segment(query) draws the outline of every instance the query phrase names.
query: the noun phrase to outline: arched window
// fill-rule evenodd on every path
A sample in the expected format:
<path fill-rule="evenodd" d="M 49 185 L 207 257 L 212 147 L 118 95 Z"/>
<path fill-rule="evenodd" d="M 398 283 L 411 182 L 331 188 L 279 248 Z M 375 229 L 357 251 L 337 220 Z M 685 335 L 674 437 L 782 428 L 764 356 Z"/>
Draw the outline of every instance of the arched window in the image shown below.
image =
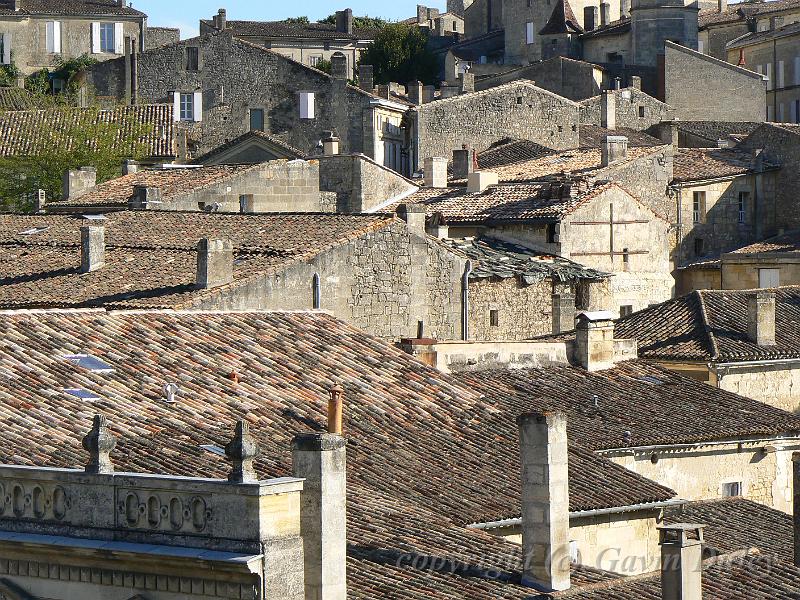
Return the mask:
<path fill-rule="evenodd" d="M 315 273 L 312 279 L 312 306 L 315 310 L 321 308 L 321 290 L 320 279 L 319 274 Z"/>

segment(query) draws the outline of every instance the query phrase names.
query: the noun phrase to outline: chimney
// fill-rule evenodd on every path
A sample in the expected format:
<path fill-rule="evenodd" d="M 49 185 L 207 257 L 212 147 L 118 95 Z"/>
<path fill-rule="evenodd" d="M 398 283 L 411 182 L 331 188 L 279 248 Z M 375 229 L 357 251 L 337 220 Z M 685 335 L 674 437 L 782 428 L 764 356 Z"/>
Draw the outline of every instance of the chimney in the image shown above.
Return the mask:
<path fill-rule="evenodd" d="M 605 370 L 614 367 L 614 328 L 613 315 L 605 310 L 595 312 L 583 312 L 577 317 L 575 351 L 579 365 L 590 372 Z"/>
<path fill-rule="evenodd" d="M 427 24 L 428 18 L 428 9 L 423 5 L 417 5 L 417 24 Z"/>
<path fill-rule="evenodd" d="M 676 151 L 679 147 L 679 133 L 677 121 L 673 120 L 664 120 L 659 123 L 658 132 L 659 137 L 664 144 L 671 144 Z"/>
<path fill-rule="evenodd" d="M 459 76 L 461 87 L 461 94 L 470 93 L 475 91 L 475 75 L 468 71 Z"/>
<path fill-rule="evenodd" d="M 46 195 L 46 191 L 42 189 L 37 189 L 33 195 L 33 209 L 34 213 L 44 213 L 46 210 L 46 206 L 47 200 Z"/>
<path fill-rule="evenodd" d="M 621 77 L 615 77 L 614 80 L 614 90 L 620 90 L 622 86 L 621 85 Z"/>
<path fill-rule="evenodd" d="M 567 420 L 564 413 L 524 414 L 517 418 L 520 439 L 522 536 L 523 556 L 523 584 L 544 592 L 560 591 L 570 589 L 569 512 L 568 460 Z"/>
<path fill-rule="evenodd" d="M 305 478 L 301 499 L 300 517 L 304 551 L 305 597 L 323 600 L 347 600 L 346 565 L 346 472 L 346 439 L 337 433 L 314 433 L 297 435 L 292 442 L 292 476 Z"/>
<path fill-rule="evenodd" d="M 250 433 L 248 421 L 239 420 L 236 425 L 234 436 L 224 449 L 226 458 L 233 463 L 233 467 L 228 476 L 228 481 L 232 483 L 250 483 L 259 481 L 254 469 L 253 463 L 259 452 L 259 448 L 255 439 Z"/>
<path fill-rule="evenodd" d="M 727 12 L 728 8 L 728 0 L 718 0 L 718 11 L 719 13 L 723 13 Z"/>
<path fill-rule="evenodd" d="M 620 0 L 620 17 L 622 18 L 630 16 L 630 12 L 631 4 L 630 0 Z"/>
<path fill-rule="evenodd" d="M 600 5 L 600 20 L 601 26 L 609 25 L 610 21 L 610 4 L 606 2 L 602 2 Z"/>
<path fill-rule="evenodd" d="M 358 67 L 358 80 L 359 88 L 370 93 L 374 90 L 374 68 L 372 65 L 360 64 Z"/>
<path fill-rule="evenodd" d="M 497 173 L 488 171 L 475 171 L 468 176 L 467 193 L 483 193 L 488 187 L 499 184 L 499 178 Z"/>
<path fill-rule="evenodd" d="M 761 148 L 756 148 L 751 151 L 750 169 L 757 172 L 762 172 L 764 167 L 764 157 L 763 152 L 765 151 Z"/>
<path fill-rule="evenodd" d="M 616 162 L 627 159 L 628 139 L 626 136 L 606 136 L 602 146 L 601 155 L 601 167 L 607 167 Z"/>
<path fill-rule="evenodd" d="M 678 523 L 680 524 L 658 526 L 661 549 L 661 576 L 662 600 L 702 600 L 702 567 L 703 529 L 706 525 Z"/>
<path fill-rule="evenodd" d="M 781 28 L 784 24 L 784 16 L 772 16 L 770 19 L 770 31 L 774 31 Z"/>
<path fill-rule="evenodd" d="M 422 103 L 427 103 L 432 102 L 435 98 L 435 92 L 436 88 L 432 85 L 428 85 L 423 87 Z"/>
<path fill-rule="evenodd" d="M 398 205 L 397 212 L 398 217 L 405 221 L 410 232 L 422 237 L 426 237 L 426 220 L 427 214 L 424 206 L 419 204 L 404 204 Z"/>
<path fill-rule="evenodd" d="M 470 174 L 474 172 L 473 151 L 465 143 L 460 150 L 453 150 L 453 180 L 467 180 Z"/>
<path fill-rule="evenodd" d="M 558 334 L 575 329 L 575 320 L 576 314 L 575 297 L 570 291 L 566 291 L 552 295 L 552 334 Z"/>
<path fill-rule="evenodd" d="M 124 176 L 134 174 L 139 171 L 139 163 L 132 159 L 125 159 L 122 164 L 122 175 Z"/>
<path fill-rule="evenodd" d="M 104 226 L 85 226 L 81 228 L 81 273 L 87 273 L 95 271 L 103 267 L 105 263 L 105 251 Z"/>
<path fill-rule="evenodd" d="M 197 269 L 196 284 L 199 289 L 211 289 L 231 283 L 234 279 L 233 272 L 233 244 L 229 241 L 204 238 L 199 241 L 197 247 Z"/>
<path fill-rule="evenodd" d="M 347 58 L 342 52 L 335 52 L 331 58 L 331 74 L 334 79 L 341 80 L 345 80 L 349 79 Z"/>
<path fill-rule="evenodd" d="M 161 189 L 157 187 L 152 187 L 136 184 L 133 189 L 133 194 L 129 202 L 129 210 L 143 210 L 157 208 L 162 203 L 161 198 Z"/>
<path fill-rule="evenodd" d="M 629 81 L 629 87 L 630 87 L 637 90 L 641 90 L 642 86 L 641 77 L 637 76 L 630 76 Z"/>
<path fill-rule="evenodd" d="M 333 131 L 324 131 L 322 142 L 323 144 L 323 154 L 326 156 L 332 156 L 340 154 L 340 139 L 336 136 L 335 136 Z"/>
<path fill-rule="evenodd" d="M 12 9 L 16 12 L 20 11 L 21 9 L 21 0 L 12 0 Z"/>
<path fill-rule="evenodd" d="M 598 15 L 599 11 L 598 7 L 594 6 L 588 6 L 584 8 L 584 29 L 587 31 L 591 31 L 597 28 L 599 19 Z"/>
<path fill-rule="evenodd" d="M 225 30 L 227 25 L 227 16 L 226 9 L 220 8 L 217 15 L 215 19 L 215 25 L 217 29 L 221 30 Z"/>
<path fill-rule="evenodd" d="M 97 180 L 97 170 L 93 167 L 82 167 L 76 170 L 70 170 L 66 172 L 63 178 L 63 200 L 78 198 L 85 194 L 96 186 Z"/>
<path fill-rule="evenodd" d="M 447 188 L 448 179 L 447 164 L 447 159 L 442 157 L 429 157 L 424 160 L 424 183 L 426 187 L 437 188 Z"/>
<path fill-rule="evenodd" d="M 109 474 L 114 472 L 114 466 L 110 456 L 117 443 L 116 437 L 112 434 L 108 426 L 106 417 L 98 414 L 94 416 L 92 430 L 82 439 L 82 446 L 89 454 L 89 460 L 85 467 L 85 472 L 89 474 Z"/>
<path fill-rule="evenodd" d="M 748 315 L 747 313 L 748 338 L 753 342 L 760 346 L 774 346 L 776 343 L 776 337 L 775 333 L 776 327 L 776 298 L 774 292 L 764 291 L 758 291 L 755 296 L 751 296 L 748 300 Z"/>
<path fill-rule="evenodd" d="M 354 21 L 352 9 L 347 9 L 336 12 L 336 31 L 340 33 L 351 35 L 353 32 L 353 21 Z"/>
<path fill-rule="evenodd" d="M 613 91 L 609 90 L 603 92 L 601 96 L 601 127 L 612 130 L 616 129 L 616 97 Z"/>
<path fill-rule="evenodd" d="M 408 96 L 409 100 L 412 104 L 419 105 L 423 103 L 423 86 L 422 82 L 418 81 L 413 81 L 408 84 Z"/>
<path fill-rule="evenodd" d="M 328 414 L 328 434 L 342 435 L 342 415 L 343 407 L 342 403 L 344 390 L 341 385 L 336 384 L 329 391 Z"/>

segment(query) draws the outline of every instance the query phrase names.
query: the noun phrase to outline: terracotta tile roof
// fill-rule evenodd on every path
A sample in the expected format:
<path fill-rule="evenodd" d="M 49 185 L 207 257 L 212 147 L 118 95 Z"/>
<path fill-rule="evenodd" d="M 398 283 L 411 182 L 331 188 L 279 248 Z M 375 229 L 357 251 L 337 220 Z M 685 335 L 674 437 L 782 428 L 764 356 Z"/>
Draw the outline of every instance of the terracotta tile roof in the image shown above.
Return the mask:
<path fill-rule="evenodd" d="M 749 549 L 754 547 L 765 553 L 791 564 L 794 560 L 793 517 L 780 511 L 741 497 L 733 497 L 715 500 L 690 502 L 681 506 L 667 509 L 664 519 L 665 523 L 696 523 L 708 525 L 704 532 L 706 550 L 719 554 L 724 554 Z"/>
<path fill-rule="evenodd" d="M 800 358 L 800 288 L 796 287 L 776 288 L 776 346 L 759 346 L 749 340 L 747 333 L 747 300 L 755 294 L 755 290 L 701 290 L 651 307 L 616 321 L 615 337 L 638 340 L 640 356 L 646 359 L 727 362 L 733 362 Z"/>
<path fill-rule="evenodd" d="M 355 28 L 351 34 L 338 32 L 335 25 L 326 23 L 295 23 L 283 21 L 263 21 L 230 20 L 226 21 L 226 29 L 230 30 L 235 36 L 244 36 L 276 38 L 296 38 L 330 40 L 341 39 L 360 40 L 373 40 L 379 29 L 361 29 Z M 213 21 L 209 20 L 200 21 L 209 27 L 213 27 Z"/>
<path fill-rule="evenodd" d="M 793 230 L 777 236 L 745 246 L 730 252 L 729 254 L 750 254 L 773 253 L 800 252 L 800 230 Z"/>
<path fill-rule="evenodd" d="M 752 166 L 752 158 L 749 152 L 735 149 L 728 149 L 710 148 L 706 149 L 690 148 L 681 148 L 674 155 L 674 182 L 679 183 L 740 176 L 753 172 Z M 764 168 L 769 169 L 777 169 L 779 165 L 776 165 L 764 160 Z"/>
<path fill-rule="evenodd" d="M 559 366 L 532 369 L 494 370 L 461 373 L 460 378 L 465 384 L 520 414 L 526 410 L 543 411 L 561 410 L 567 414 L 569 438 L 582 446 L 593 451 L 642 446 L 681 444 L 734 438 L 753 435 L 772 435 L 800 431 L 800 417 L 685 377 L 663 368 L 640 361 L 630 361 L 618 365 L 612 369 L 591 373 L 575 367 Z"/>
<path fill-rule="evenodd" d="M 735 122 L 713 121 L 681 121 L 676 122 L 679 131 L 701 138 L 709 142 L 709 147 L 715 146 L 719 140 L 738 135 L 749 135 L 762 123 L 754 122 Z"/>
<path fill-rule="evenodd" d="M 116 0 L 20 0 L 21 9 L 17 14 L 13 9 L 13 0 L 0 0 L 0 15 L 10 14 L 51 15 L 79 16 L 84 15 L 111 15 L 145 17 L 144 13 L 129 7 L 124 2 L 122 7 Z"/>
<path fill-rule="evenodd" d="M 92 122 L 119 124 L 122 133 L 145 129 L 146 132 L 142 139 L 147 153 L 150 157 L 175 157 L 175 134 L 173 124 L 172 104 L 152 104 L 150 105 L 122 106 L 112 109 L 104 110 L 74 108 L 74 109 L 16 111 L 0 113 L 0 156 L 37 155 L 43 147 L 51 148 L 55 146 L 66 150 L 74 141 L 71 137 L 71 131 L 82 126 L 88 120 Z M 119 148 L 122 152 L 128 148 Z"/>
<path fill-rule="evenodd" d="M 726 11 L 720 13 L 717 7 L 699 11 L 699 24 L 701 29 L 711 26 L 740 22 L 744 22 L 749 18 L 765 16 L 772 13 L 778 13 L 784 11 L 800 9 L 800 0 L 773 0 L 769 1 L 743 2 L 729 5 Z"/>
<path fill-rule="evenodd" d="M 478 280 L 490 278 L 516 278 L 528 285 L 547 279 L 552 279 L 558 282 L 573 282 L 584 279 L 593 280 L 603 280 L 612 276 L 584 266 L 564 258 L 546 254 L 515 244 L 489 237 L 480 238 L 445 239 L 441 241 L 469 258 L 473 261 L 473 269 L 470 274 L 470 280 Z"/>
<path fill-rule="evenodd" d="M 133 198 L 135 185 L 161 188 L 162 200 L 178 198 L 188 193 L 262 167 L 261 163 L 249 165 L 217 165 L 187 168 L 148 169 L 107 181 L 98 185 L 90 191 L 76 198 L 52 203 L 48 206 L 53 208 L 64 207 L 127 207 L 129 202 Z"/>
<path fill-rule="evenodd" d="M 566 33 L 575 34 L 583 33 L 584 31 L 576 17 L 568 0 L 558 0 L 558 1 L 545 27 L 538 33 L 541 35 L 554 35 Z"/>
<path fill-rule="evenodd" d="M 196 290 L 196 243 L 203 237 L 227 239 L 233 242 L 236 261 L 234 265 L 235 285 L 254 277 L 279 271 L 296 262 L 307 260 L 326 250 L 395 223 L 391 215 L 275 214 L 247 215 L 139 211 L 109 213 L 105 219 L 106 263 L 103 268 L 87 274 L 80 273 L 80 227 L 88 223 L 78 216 L 0 215 L 0 307 L 63 307 L 110 306 L 175 308 L 189 306 L 220 290 Z M 38 228 L 47 229 L 31 235 L 21 234 Z"/>
<path fill-rule="evenodd" d="M 18 87 L 0 87 L 0 111 L 18 111 L 36 108 L 36 102 L 30 92 Z"/>
<path fill-rule="evenodd" d="M 579 129 L 580 145 L 583 148 L 598 148 L 602 147 L 606 137 L 610 135 L 624 136 L 628 138 L 628 148 L 641 147 L 653 147 L 666 145 L 663 141 L 644 132 L 629 128 L 619 128 L 611 130 L 595 125 L 581 124 Z"/>
<path fill-rule="evenodd" d="M 536 158 L 556 153 L 556 151 L 531 141 L 518 139 L 506 138 L 497 142 L 482 152 L 478 153 L 477 159 L 480 169 L 492 169 L 496 167 L 502 166 Z"/>

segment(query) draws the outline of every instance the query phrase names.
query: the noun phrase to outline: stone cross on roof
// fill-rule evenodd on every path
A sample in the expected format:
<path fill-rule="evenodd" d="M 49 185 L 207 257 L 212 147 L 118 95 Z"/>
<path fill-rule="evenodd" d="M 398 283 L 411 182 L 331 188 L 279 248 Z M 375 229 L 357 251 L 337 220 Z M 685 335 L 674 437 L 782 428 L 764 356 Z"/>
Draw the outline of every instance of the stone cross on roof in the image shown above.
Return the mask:
<path fill-rule="evenodd" d="M 257 481 L 258 479 L 253 466 L 253 462 L 259 453 L 259 447 L 249 430 L 249 423 L 243 420 L 239 420 L 236 425 L 234 436 L 232 440 L 225 446 L 225 456 L 233 463 L 233 467 L 228 477 L 228 481 L 234 483 L 244 483 Z"/>
<path fill-rule="evenodd" d="M 110 456 L 111 451 L 115 448 L 117 442 L 116 438 L 108 427 L 106 417 L 98 414 L 94 416 L 92 430 L 82 439 L 82 446 L 90 455 L 89 461 L 85 468 L 85 473 L 100 474 L 114 473 L 114 466 Z"/>

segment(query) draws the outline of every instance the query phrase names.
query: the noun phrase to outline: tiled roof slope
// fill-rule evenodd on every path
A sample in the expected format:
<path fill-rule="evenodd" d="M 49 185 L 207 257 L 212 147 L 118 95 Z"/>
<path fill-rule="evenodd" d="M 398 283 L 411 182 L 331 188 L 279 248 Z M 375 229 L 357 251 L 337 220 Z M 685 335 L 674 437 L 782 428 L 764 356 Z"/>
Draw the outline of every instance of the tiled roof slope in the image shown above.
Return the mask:
<path fill-rule="evenodd" d="M 18 111 L 36 108 L 36 103 L 32 95 L 27 90 L 17 87 L 6 87 L 4 86 L 0 88 L 0 111 Z"/>
<path fill-rule="evenodd" d="M 770 1 L 742 2 L 729 5 L 726 11 L 721 12 L 716 8 L 703 9 L 699 13 L 699 24 L 701 29 L 714 25 L 719 25 L 733 23 L 740 21 L 744 22 L 747 18 L 762 17 L 772 13 L 778 13 L 785 10 L 800 10 L 800 0 L 772 0 Z"/>
<path fill-rule="evenodd" d="M 115 0 L 20 0 L 20 11 L 15 13 L 12 0 L 0 0 L 0 15 L 13 14 L 81 16 L 86 15 L 98 16 L 109 15 L 144 17 L 144 13 L 129 7 L 125 2 L 122 6 Z"/>
<path fill-rule="evenodd" d="M 609 35 L 618 35 L 629 31 L 631 26 L 631 21 L 630 17 L 624 17 L 619 20 L 610 22 L 606 25 L 602 25 L 597 27 L 593 30 L 585 32 L 581 37 L 595 37 Z"/>
<path fill-rule="evenodd" d="M 547 155 L 556 153 L 556 151 L 531 141 L 518 139 L 504 138 L 491 146 L 486 150 L 478 154 L 477 158 L 480 169 L 492 169 L 496 167 L 502 166 L 536 158 Z"/>
<path fill-rule="evenodd" d="M 705 149 L 691 148 L 683 148 L 676 152 L 674 158 L 674 182 L 687 182 L 739 176 L 753 172 L 752 163 L 752 158 L 749 152 L 733 149 L 709 148 Z M 764 160 L 764 169 L 775 169 L 779 166 Z"/>
<path fill-rule="evenodd" d="M 515 478 L 500 469 L 480 448 L 494 448 L 493 453 L 517 455 L 519 446 L 498 444 L 494 430 L 482 427 L 480 417 L 497 418 L 477 393 L 394 348 L 323 313 L 284 312 L 212 313 L 54 311 L 35 313 L 0 313 L 0 326 L 4 332 L 0 346 L 0 412 L 3 422 L 0 462 L 72 467 L 85 463 L 81 438 L 96 411 L 106 415 L 120 442 L 112 456 L 117 470 L 224 478 L 230 467 L 225 458 L 199 448 L 201 444 L 225 445 L 236 419 L 246 419 L 261 448 L 255 471 L 264 478 L 291 474 L 291 439 L 296 433 L 322 430 L 326 421 L 327 389 L 336 382 L 345 387 L 345 431 L 348 438 L 348 556 L 353 598 L 419 598 L 422 589 L 438 598 L 526 598 L 530 591 L 519 586 L 520 546 L 461 525 L 495 496 L 518 503 L 505 492 Z M 417 555 L 458 560 L 455 573 L 444 567 L 436 574 L 409 568 L 409 561 Z M 92 372 L 61 357 L 73 353 L 87 353 L 107 362 L 114 372 Z M 575 572 L 576 583 L 598 582 L 609 576 L 588 568 Z M 604 475 L 605 461 L 592 455 L 587 484 Z M 81 388 L 98 394 L 98 401 L 82 401 L 64 392 L 64 388 Z M 163 402 L 163 385 L 173 382 L 179 386 L 176 404 Z M 638 481 L 622 467 L 608 467 L 623 474 L 622 486 Z M 401 581 L 418 590 L 406 595 Z M 499 415 L 504 423 L 514 424 L 512 415 Z M 494 569 L 495 580 L 482 574 Z"/>
<path fill-rule="evenodd" d="M 106 254 L 104 267 L 90 273 L 80 274 L 80 226 L 97 222 L 69 216 L 0 215 L 0 308 L 102 306 L 168 308 L 189 306 L 220 290 L 196 290 L 196 243 L 203 237 L 231 240 L 236 258 L 234 266 L 235 285 L 254 277 L 281 270 L 296 262 L 307 260 L 328 249 L 392 224 L 395 219 L 390 215 L 276 214 L 249 215 L 138 211 L 109 213 L 105 221 Z M 31 235 L 21 234 L 37 228 L 47 228 Z"/>
<path fill-rule="evenodd" d="M 505 278 L 516 277 L 528 285 L 547 279 L 552 279 L 559 282 L 572 282 L 583 279 L 594 280 L 603 280 L 612 276 L 584 266 L 564 258 L 546 254 L 512 243 L 489 237 L 480 238 L 446 239 L 441 241 L 473 260 L 473 268 L 470 274 L 470 280 L 478 280 L 490 278 Z"/>
<path fill-rule="evenodd" d="M 176 198 L 203 187 L 221 182 L 227 179 L 261 167 L 261 163 L 251 165 L 219 165 L 185 168 L 147 169 L 104 182 L 82 195 L 72 199 L 51 203 L 48 207 L 91 207 L 95 206 L 112 207 L 127 207 L 134 194 L 134 190 L 137 185 L 160 188 L 162 201 Z"/>
<path fill-rule="evenodd" d="M 709 141 L 709 147 L 716 145 L 717 141 L 735 135 L 748 135 L 754 131 L 762 123 L 754 122 L 735 122 L 713 121 L 677 121 L 676 124 L 679 131 L 698 137 L 702 138 Z"/>
<path fill-rule="evenodd" d="M 554 35 L 567 33 L 572 34 L 578 34 L 583 33 L 583 29 L 576 18 L 568 0 L 558 0 L 558 1 L 545 27 L 540 31 L 540 35 Z"/>
<path fill-rule="evenodd" d="M 283 21 L 266 21 L 228 20 L 225 27 L 235 35 L 242 36 L 288 38 L 305 38 L 310 39 L 333 40 L 337 39 L 368 40 L 374 39 L 379 29 L 359 29 L 355 28 L 351 34 L 336 31 L 336 25 L 325 23 L 295 23 Z M 209 27 L 213 27 L 213 23 L 210 19 L 201 21 Z"/>
<path fill-rule="evenodd" d="M 790 563 L 794 561 L 793 517 L 780 511 L 741 497 L 734 497 L 715 500 L 690 502 L 678 507 L 672 507 L 667 510 L 664 520 L 667 524 L 684 523 L 698 523 L 707 525 L 704 534 L 707 550 L 720 554 L 725 554 L 755 547 L 763 552 Z"/>
<path fill-rule="evenodd" d="M 544 411 L 560 410 L 567 414 L 569 437 L 592 451 L 642 446 L 691 443 L 756 435 L 775 435 L 781 432 L 800 431 L 800 417 L 704 384 L 642 361 L 632 361 L 620 364 L 612 369 L 590 373 L 578 368 L 557 366 L 543 368 L 466 372 L 459 375 L 464 384 L 485 394 L 488 398 L 513 408 L 512 412 L 519 414 L 527 410 Z"/>
<path fill-rule="evenodd" d="M 776 297 L 776 344 L 772 346 L 760 346 L 749 340 L 747 332 L 747 300 L 755 294 L 756 290 L 700 290 L 637 312 L 616 322 L 615 336 L 621 339 L 637 339 L 640 357 L 657 360 L 673 360 L 731 362 L 800 358 L 800 287 L 785 287 L 774 290 Z"/>
<path fill-rule="evenodd" d="M 628 138 L 628 148 L 641 147 L 652 147 L 666 145 L 663 141 L 646 133 L 630 128 L 619 128 L 611 130 L 599 126 L 587 124 L 581 124 L 579 130 L 579 141 L 581 148 L 601 148 L 608 135 L 624 136 Z"/>
<path fill-rule="evenodd" d="M 175 146 L 173 120 L 173 108 L 171 104 L 152 104 L 148 105 L 124 106 L 104 110 L 73 108 L 69 109 L 0 112 L 0 157 L 36 155 L 46 148 L 69 149 L 74 141 L 71 136 L 71 131 L 83 127 L 86 121 L 119 125 L 121 133 L 126 134 L 136 131 L 144 131 L 142 142 L 148 157 L 171 157 L 175 155 Z M 120 151 L 128 151 L 130 147 L 119 147 Z"/>
<path fill-rule="evenodd" d="M 783 234 L 739 248 L 730 252 L 730 254 L 748 254 L 771 253 L 800 252 L 800 230 L 793 230 Z"/>

